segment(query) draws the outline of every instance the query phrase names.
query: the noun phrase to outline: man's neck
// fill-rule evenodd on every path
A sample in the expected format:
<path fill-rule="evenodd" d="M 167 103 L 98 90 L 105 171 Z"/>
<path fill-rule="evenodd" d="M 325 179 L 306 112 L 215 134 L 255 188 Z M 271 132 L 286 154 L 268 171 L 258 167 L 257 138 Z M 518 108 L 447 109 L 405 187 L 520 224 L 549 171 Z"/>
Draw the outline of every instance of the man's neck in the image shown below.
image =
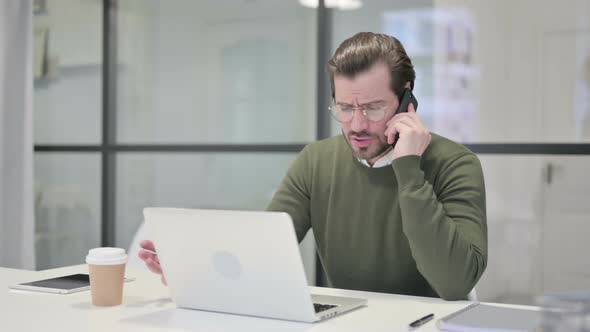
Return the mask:
<path fill-rule="evenodd" d="M 368 164 L 372 167 L 376 162 L 388 153 L 394 148 L 392 147 L 387 148 L 384 152 L 377 156 L 371 159 L 368 159 L 366 160 Z"/>

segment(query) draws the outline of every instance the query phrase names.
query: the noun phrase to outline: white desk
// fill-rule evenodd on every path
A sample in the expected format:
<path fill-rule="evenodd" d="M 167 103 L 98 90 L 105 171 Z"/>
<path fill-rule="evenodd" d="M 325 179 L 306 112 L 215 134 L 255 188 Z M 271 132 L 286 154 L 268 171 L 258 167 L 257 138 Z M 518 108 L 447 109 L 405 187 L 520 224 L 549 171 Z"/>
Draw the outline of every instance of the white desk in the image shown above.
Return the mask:
<path fill-rule="evenodd" d="M 124 299 L 122 306 L 106 308 L 95 307 L 91 304 L 89 291 L 68 295 L 47 294 L 28 292 L 10 291 L 7 287 L 11 284 L 73 273 L 87 273 L 85 265 L 38 272 L 0 268 L 0 330 L 5 331 L 160 331 L 248 331 L 336 331 L 340 332 L 353 331 L 407 331 L 408 323 L 428 313 L 435 313 L 435 319 L 420 328 L 419 332 L 438 331 L 434 325 L 436 320 L 469 304 L 465 301 L 447 302 L 437 299 L 343 290 L 313 287 L 314 293 L 368 298 L 368 306 L 332 319 L 320 323 L 310 324 L 182 309 L 176 309 L 169 297 L 167 288 L 162 285 L 158 277 L 146 271 L 130 270 L 127 275 L 137 277 L 136 281 L 125 284 Z"/>

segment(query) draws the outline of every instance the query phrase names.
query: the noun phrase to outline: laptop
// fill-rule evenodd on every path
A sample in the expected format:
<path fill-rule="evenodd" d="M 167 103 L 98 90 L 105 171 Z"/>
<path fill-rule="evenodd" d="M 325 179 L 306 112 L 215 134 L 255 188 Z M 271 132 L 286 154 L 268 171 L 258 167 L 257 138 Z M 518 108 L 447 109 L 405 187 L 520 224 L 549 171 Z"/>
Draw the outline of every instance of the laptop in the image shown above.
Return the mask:
<path fill-rule="evenodd" d="M 295 232 L 290 215 L 282 212 L 265 212 L 163 208 L 145 208 L 143 211 L 148 234 L 154 243 L 168 284 L 172 299 L 178 307 L 183 308 L 305 322 L 320 321 L 367 305 L 367 299 L 339 297 L 310 294 Z"/>

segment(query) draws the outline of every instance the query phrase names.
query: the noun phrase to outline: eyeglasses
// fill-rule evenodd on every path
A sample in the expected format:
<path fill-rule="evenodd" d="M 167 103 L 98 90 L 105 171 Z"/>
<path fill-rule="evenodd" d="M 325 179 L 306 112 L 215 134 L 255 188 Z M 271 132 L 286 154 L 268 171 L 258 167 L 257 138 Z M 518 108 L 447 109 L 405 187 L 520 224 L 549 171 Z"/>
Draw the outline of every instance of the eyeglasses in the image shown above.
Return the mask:
<path fill-rule="evenodd" d="M 335 104 L 334 99 L 329 107 L 329 109 L 332 115 L 336 120 L 342 123 L 346 123 L 352 121 L 356 107 L 351 105 L 347 105 Z M 385 106 L 381 104 L 366 104 L 359 107 L 361 112 L 366 119 L 373 122 L 378 122 L 382 120 L 390 107 Z"/>

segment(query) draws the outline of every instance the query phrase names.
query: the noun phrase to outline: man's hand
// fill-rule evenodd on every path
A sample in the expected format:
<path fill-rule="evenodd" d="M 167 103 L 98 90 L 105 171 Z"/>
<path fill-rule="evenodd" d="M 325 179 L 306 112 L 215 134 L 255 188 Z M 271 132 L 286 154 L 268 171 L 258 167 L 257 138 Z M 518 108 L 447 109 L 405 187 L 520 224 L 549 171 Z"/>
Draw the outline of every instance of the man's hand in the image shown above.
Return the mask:
<path fill-rule="evenodd" d="M 396 114 L 394 117 L 387 122 L 387 128 L 385 132 L 388 144 L 393 144 L 395 140 L 395 136 L 399 133 L 399 138 L 394 148 L 394 152 L 393 159 L 409 155 L 414 155 L 421 156 L 431 141 L 431 135 L 429 131 L 416 114 L 413 104 L 410 103 L 408 107 L 408 112 Z"/>
<path fill-rule="evenodd" d="M 167 283 L 159 262 L 157 255 L 145 250 L 149 250 L 155 252 L 156 252 L 155 247 L 152 241 L 148 240 L 144 240 L 140 242 L 140 247 L 143 249 L 138 252 L 138 257 L 144 261 L 150 271 L 157 274 L 161 276 L 161 280 L 164 285 L 167 285 Z"/>

